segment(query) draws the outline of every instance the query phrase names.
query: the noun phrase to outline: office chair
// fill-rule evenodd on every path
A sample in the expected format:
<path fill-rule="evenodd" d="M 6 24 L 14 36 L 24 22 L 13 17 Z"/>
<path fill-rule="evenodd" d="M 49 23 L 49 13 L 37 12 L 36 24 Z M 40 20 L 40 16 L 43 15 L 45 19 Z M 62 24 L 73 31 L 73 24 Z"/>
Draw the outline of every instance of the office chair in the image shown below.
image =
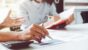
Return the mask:
<path fill-rule="evenodd" d="M 83 21 L 83 23 L 88 23 L 88 11 L 82 11 L 81 14 Z"/>

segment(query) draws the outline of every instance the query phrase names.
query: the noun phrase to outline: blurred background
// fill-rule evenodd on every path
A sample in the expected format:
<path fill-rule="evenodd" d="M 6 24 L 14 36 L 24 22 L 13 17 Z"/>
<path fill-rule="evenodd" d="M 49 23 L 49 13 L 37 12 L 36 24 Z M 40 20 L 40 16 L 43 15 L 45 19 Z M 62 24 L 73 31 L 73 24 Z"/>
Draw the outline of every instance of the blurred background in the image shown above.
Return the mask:
<path fill-rule="evenodd" d="M 74 21 L 75 24 L 86 23 L 88 22 L 88 19 L 86 19 L 87 22 L 85 22 L 85 19 L 84 18 L 86 17 L 87 18 L 88 15 L 85 15 L 88 14 L 87 10 L 88 11 L 88 0 L 55 0 L 55 4 L 57 8 L 57 11 L 59 14 L 61 12 L 64 10 L 71 8 L 71 7 L 76 7 L 75 12 L 74 12 L 75 21 Z M 21 1 L 21 0 L 0 0 L 0 8 L 2 8 L 2 7 L 12 7 L 13 5 Z M 84 16 L 86 16 L 84 17 Z M 49 0 L 50 1 L 50 0 Z"/>

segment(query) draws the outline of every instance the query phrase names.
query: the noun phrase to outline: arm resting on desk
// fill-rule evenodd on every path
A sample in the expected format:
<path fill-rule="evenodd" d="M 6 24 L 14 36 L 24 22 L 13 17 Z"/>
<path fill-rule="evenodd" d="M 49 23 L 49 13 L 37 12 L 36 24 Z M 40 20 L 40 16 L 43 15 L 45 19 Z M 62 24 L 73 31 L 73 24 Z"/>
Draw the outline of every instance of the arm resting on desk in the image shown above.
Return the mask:
<path fill-rule="evenodd" d="M 21 40 L 17 37 L 19 37 L 19 33 L 15 34 L 13 33 L 15 32 L 0 32 L 0 42 L 9 41 L 14 41 L 12 40 L 16 41 Z"/>
<path fill-rule="evenodd" d="M 30 40 L 30 35 L 24 34 L 24 32 L 0 32 L 0 42 L 11 41 L 24 41 L 25 40 L 26 42 L 27 39 Z"/>

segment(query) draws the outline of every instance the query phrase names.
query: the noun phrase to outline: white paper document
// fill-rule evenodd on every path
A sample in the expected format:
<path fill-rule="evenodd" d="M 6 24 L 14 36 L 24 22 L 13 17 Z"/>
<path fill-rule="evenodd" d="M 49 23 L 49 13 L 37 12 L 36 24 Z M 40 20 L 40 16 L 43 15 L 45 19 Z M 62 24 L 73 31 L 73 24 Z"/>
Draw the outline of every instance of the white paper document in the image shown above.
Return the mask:
<path fill-rule="evenodd" d="M 36 43 L 30 44 L 30 48 L 31 47 L 35 49 L 41 48 L 45 48 L 54 46 L 58 44 L 59 45 L 65 42 L 55 39 L 51 40 L 46 40 L 41 42 L 43 43 Z"/>
<path fill-rule="evenodd" d="M 70 42 L 80 41 L 84 39 L 88 38 L 87 35 L 83 34 L 81 34 L 73 32 L 70 32 L 66 31 L 68 32 L 64 31 L 59 31 L 55 30 L 51 30 L 49 31 L 50 35 L 53 39 L 50 39 L 47 37 L 41 41 L 43 42 L 39 44 L 40 43 L 34 43 L 29 46 L 33 47 L 35 49 L 42 48 L 46 48 L 49 47 L 47 48 L 55 46 L 59 46 L 65 43 Z"/>
<path fill-rule="evenodd" d="M 75 7 L 73 7 L 60 13 L 59 15 L 61 19 L 66 19 L 73 15 L 75 10 Z"/>

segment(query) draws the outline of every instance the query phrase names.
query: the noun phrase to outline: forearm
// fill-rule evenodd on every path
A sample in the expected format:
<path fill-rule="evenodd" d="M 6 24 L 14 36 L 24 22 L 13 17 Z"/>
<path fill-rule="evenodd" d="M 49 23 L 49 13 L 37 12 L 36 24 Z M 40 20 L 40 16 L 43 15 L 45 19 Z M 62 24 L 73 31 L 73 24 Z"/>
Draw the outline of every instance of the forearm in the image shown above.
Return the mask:
<path fill-rule="evenodd" d="M 0 24 L 0 29 L 6 28 L 7 27 L 3 24 Z"/>
<path fill-rule="evenodd" d="M 74 14 L 72 15 L 67 19 L 66 18 L 66 23 L 67 25 L 72 23 L 74 20 Z"/>
<path fill-rule="evenodd" d="M 20 35 L 21 32 L 0 32 L 0 42 L 9 41 L 21 41 L 22 39 L 20 37 L 21 33 Z"/>

